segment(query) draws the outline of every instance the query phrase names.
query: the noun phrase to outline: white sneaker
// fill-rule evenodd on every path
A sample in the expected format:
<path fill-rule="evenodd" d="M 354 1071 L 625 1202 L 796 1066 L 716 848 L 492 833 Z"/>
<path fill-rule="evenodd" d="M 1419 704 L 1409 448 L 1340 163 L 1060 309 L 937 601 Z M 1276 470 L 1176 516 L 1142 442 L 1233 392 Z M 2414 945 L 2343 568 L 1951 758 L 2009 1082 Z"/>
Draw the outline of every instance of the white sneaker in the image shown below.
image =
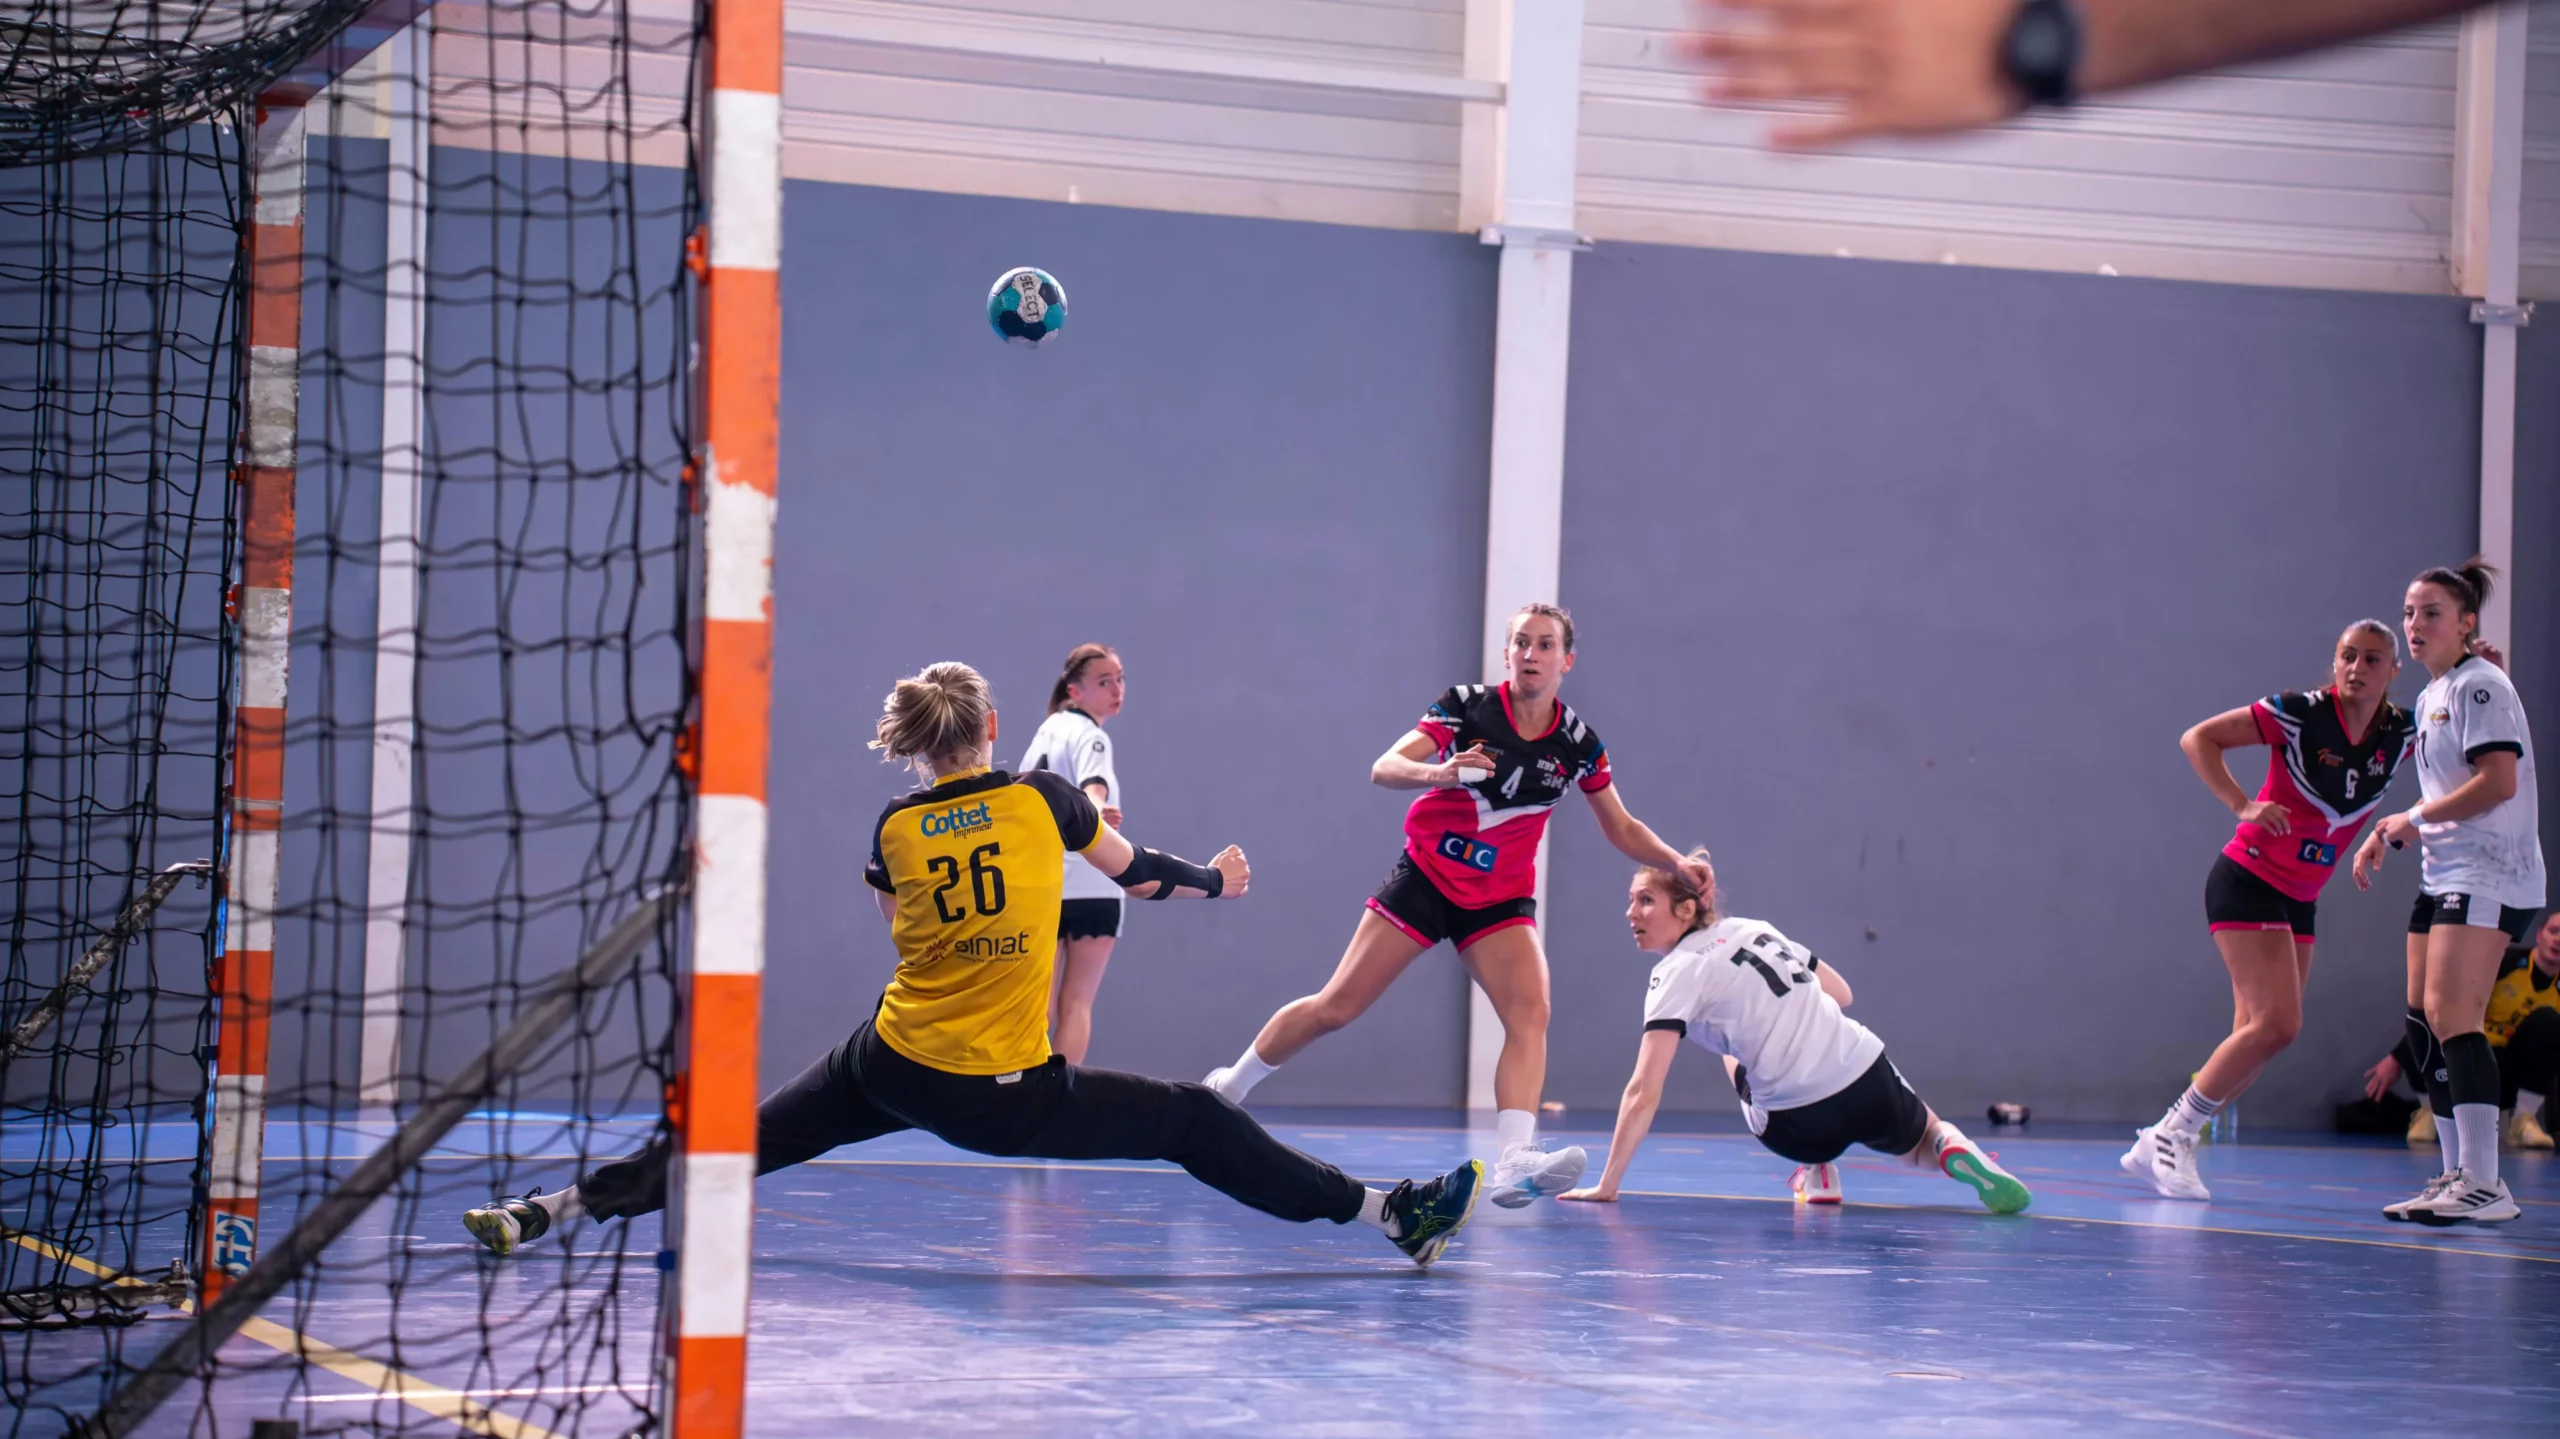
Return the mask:
<path fill-rule="evenodd" d="M 1486 1197 L 1499 1208 L 1523 1208 L 1539 1197 L 1555 1195 L 1572 1188 L 1587 1169 L 1587 1153 L 1579 1146 L 1570 1146 L 1550 1153 L 1525 1144 L 1504 1151 L 1493 1172 Z"/>
<path fill-rule="evenodd" d="M 2382 1212 L 2387 1219 L 2405 1222 L 2413 1219 L 2412 1210 L 2421 1205 L 2431 1203 L 2447 1189 L 2456 1183 L 2460 1176 L 2449 1171 L 2432 1178 L 2417 1196 L 2384 1206 Z"/>
<path fill-rule="evenodd" d="M 2452 1182 L 2430 1198 L 2411 1205 L 2407 1218 L 2431 1226 L 2446 1226 L 2464 1223 L 2499 1223 L 2519 1218 L 2521 1211 L 2503 1179 L 2484 1184 L 2474 1180 L 2465 1172 L 2456 1173 Z"/>
<path fill-rule="evenodd" d="M 1789 1186 L 1797 1201 L 1809 1204 L 1840 1205 L 1843 1201 L 1843 1193 L 1837 1165 L 1832 1163 L 1797 1167 L 1790 1179 Z"/>
<path fill-rule="evenodd" d="M 2138 1131 L 2135 1143 L 2120 1159 L 2121 1168 L 2148 1183 L 2163 1197 L 2204 1201 L 2211 1197 L 2197 1170 L 2194 1157 L 2195 1139 L 2155 1125 Z"/>

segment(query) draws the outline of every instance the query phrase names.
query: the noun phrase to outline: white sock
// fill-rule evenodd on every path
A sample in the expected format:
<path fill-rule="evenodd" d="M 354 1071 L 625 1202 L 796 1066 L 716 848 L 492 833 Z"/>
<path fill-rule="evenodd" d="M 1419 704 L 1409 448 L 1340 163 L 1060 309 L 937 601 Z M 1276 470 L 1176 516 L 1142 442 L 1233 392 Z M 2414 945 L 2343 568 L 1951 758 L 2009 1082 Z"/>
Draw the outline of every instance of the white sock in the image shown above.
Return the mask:
<path fill-rule="evenodd" d="M 1389 1196 L 1386 1191 L 1372 1187 L 1364 1188 L 1359 1217 L 1360 1222 L 1367 1223 L 1394 1238 L 1398 1227 L 1387 1211 L 1386 1206 Z"/>
<path fill-rule="evenodd" d="M 1227 1072 L 1224 1081 L 1214 1087 L 1231 1100 L 1241 1103 L 1260 1082 L 1276 1071 L 1279 1066 L 1265 1063 L 1258 1054 L 1250 1042 Z"/>
<path fill-rule="evenodd" d="M 2159 1127 L 2191 1139 L 2200 1134 L 2226 1102 L 2207 1097 L 2191 1084 L 2165 1113 Z"/>
<path fill-rule="evenodd" d="M 1498 1153 L 1507 1153 L 1516 1148 L 1532 1145 L 1535 1141 L 1537 1117 L 1533 1111 L 1513 1109 L 1501 1109 L 1497 1115 Z"/>
<path fill-rule="evenodd" d="M 529 1196 L 530 1201 L 548 1213 L 552 1227 L 557 1228 L 585 1214 L 578 1187 L 572 1185 L 549 1194 L 538 1194 Z"/>
<path fill-rule="evenodd" d="M 2499 1180 L 2499 1110 L 2495 1104 L 2456 1104 L 2453 1118 L 2460 1142 L 2461 1168 L 2475 1183 L 2492 1186 Z"/>
<path fill-rule="evenodd" d="M 2538 1119 L 2545 1102 L 2545 1095 L 2519 1088 L 2516 1101 L 2516 1113 L 2534 1116 Z"/>

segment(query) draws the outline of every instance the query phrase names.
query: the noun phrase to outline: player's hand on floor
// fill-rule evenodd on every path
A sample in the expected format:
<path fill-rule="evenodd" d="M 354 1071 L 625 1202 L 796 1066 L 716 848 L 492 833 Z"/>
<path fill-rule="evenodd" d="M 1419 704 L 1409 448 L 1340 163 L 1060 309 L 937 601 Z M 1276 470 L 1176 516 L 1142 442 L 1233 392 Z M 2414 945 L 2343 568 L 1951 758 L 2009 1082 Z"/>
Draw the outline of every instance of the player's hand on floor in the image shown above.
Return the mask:
<path fill-rule="evenodd" d="M 1614 1189 L 1604 1191 L 1602 1187 L 1595 1185 L 1569 1190 L 1557 1196 L 1562 1201 L 1601 1203 L 1614 1203 L 1618 1197 Z"/>
<path fill-rule="evenodd" d="M 1219 898 L 1230 899 L 1242 897 L 1249 888 L 1251 871 L 1243 851 L 1235 845 L 1229 845 L 1215 856 L 1209 864 L 1225 877 Z"/>

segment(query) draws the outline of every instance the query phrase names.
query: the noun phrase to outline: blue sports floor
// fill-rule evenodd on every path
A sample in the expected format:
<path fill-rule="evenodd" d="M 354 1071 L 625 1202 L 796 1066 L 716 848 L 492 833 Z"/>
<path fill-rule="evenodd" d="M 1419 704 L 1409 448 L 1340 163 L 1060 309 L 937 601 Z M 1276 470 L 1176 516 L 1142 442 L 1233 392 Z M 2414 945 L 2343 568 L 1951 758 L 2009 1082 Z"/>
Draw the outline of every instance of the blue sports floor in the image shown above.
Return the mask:
<path fill-rule="evenodd" d="M 758 1436 L 1197 1434 L 1292 1436 L 2047 1433 L 2314 1436 L 2401 1432 L 2560 1433 L 2560 1166 L 2541 1154 L 2507 1159 L 2526 1217 L 2499 1229 L 2438 1231 L 2385 1222 L 2376 1211 L 2433 1173 L 2434 1150 L 2278 1135 L 2204 1153 L 2212 1205 L 2158 1201 L 2115 1168 L 2123 1135 L 2038 1131 L 1986 1139 L 2038 1195 L 2029 1215 L 1994 1218 L 1956 1184 L 1873 1157 L 1845 1161 L 1849 1205 L 1832 1212 L 1789 1202 L 1786 1165 L 1739 1133 L 1657 1133 L 1616 1206 L 1480 1207 L 1475 1222 L 1428 1275 L 1363 1226 L 1289 1226 L 1234 1205 L 1167 1166 L 1002 1163 L 899 1135 L 760 1181 L 749 1429 Z M 540 1334 L 545 1289 L 569 1273 L 553 1240 L 506 1264 L 480 1257 L 440 1204 L 352 1236 L 332 1281 L 225 1358 L 268 1366 L 201 1395 L 228 1434 L 287 1409 L 276 1349 L 297 1331 L 358 1360 L 308 1374 L 306 1420 L 456 1433 L 450 1414 L 480 1432 L 545 1439 L 570 1386 L 593 1404 L 580 1431 L 615 1434 L 613 1388 L 645 1382 L 649 1276 L 636 1264 L 621 1353 L 531 1386 L 471 1374 L 480 1324 Z M 1277 1133 L 1368 1178 L 1429 1174 L 1490 1143 L 1448 1114 L 1265 1112 Z M 383 1399 L 363 1338 L 385 1332 L 384 1275 L 405 1270 L 398 1369 L 413 1398 Z M 575 1251 L 652 1252 L 658 1233 L 649 1223 L 572 1231 Z M 289 1128 L 271 1128 L 270 1165 L 292 1165 Z M 1606 1135 L 1565 1129 L 1550 1140 L 1588 1144 L 1597 1167 Z"/>

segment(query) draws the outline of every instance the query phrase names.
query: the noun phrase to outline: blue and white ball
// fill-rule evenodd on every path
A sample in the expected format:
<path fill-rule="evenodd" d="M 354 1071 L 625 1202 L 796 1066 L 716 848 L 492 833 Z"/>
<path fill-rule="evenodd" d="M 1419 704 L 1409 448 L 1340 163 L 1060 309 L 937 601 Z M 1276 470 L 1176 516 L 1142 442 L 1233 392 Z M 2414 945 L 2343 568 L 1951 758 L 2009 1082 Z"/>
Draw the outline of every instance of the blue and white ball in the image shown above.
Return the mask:
<path fill-rule="evenodd" d="M 1035 267 L 1017 267 L 1003 274 L 992 287 L 987 300 L 988 321 L 999 338 L 1032 346 L 1061 332 L 1069 314 L 1063 288 L 1053 276 Z"/>

